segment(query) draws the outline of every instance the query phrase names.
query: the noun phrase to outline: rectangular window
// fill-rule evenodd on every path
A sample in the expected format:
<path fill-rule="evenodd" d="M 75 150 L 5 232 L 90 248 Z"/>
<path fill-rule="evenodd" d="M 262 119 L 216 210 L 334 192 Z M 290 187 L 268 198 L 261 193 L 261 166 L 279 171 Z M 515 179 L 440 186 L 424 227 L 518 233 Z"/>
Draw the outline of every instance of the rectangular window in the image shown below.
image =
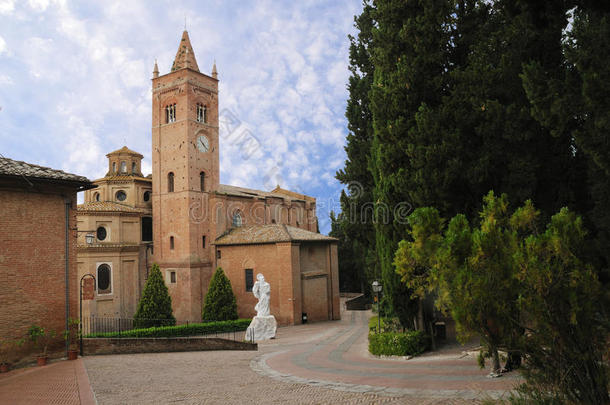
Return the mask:
<path fill-rule="evenodd" d="M 152 217 L 142 217 L 141 220 L 141 227 L 142 241 L 151 241 L 153 240 L 152 233 Z"/>
<path fill-rule="evenodd" d="M 176 273 L 175 271 L 171 271 L 170 274 L 170 282 L 172 283 L 176 283 Z"/>
<path fill-rule="evenodd" d="M 202 248 L 206 248 L 206 236 L 204 236 L 206 235 L 202 236 Z"/>
<path fill-rule="evenodd" d="M 246 292 L 252 292 L 253 284 L 254 284 L 253 279 L 253 269 L 245 269 L 245 278 Z"/>
<path fill-rule="evenodd" d="M 221 251 L 219 250 L 217 250 L 216 257 L 217 255 L 217 259 L 221 259 Z"/>

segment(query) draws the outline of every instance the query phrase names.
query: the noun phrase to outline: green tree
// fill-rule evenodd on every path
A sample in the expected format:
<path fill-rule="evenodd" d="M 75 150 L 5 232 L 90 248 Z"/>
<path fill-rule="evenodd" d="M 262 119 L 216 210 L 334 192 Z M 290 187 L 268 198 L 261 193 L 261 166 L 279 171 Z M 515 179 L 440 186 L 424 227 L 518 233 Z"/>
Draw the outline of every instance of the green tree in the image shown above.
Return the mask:
<path fill-rule="evenodd" d="M 437 106 L 440 102 L 445 89 L 449 56 L 446 49 L 451 37 L 447 29 L 450 24 L 452 11 L 452 1 L 423 2 L 383 1 L 375 1 L 372 57 L 375 69 L 374 80 L 369 95 L 373 121 L 374 135 L 371 150 L 370 165 L 374 180 L 376 248 L 384 287 L 384 297 L 399 317 L 402 325 L 407 328 L 412 325 L 417 313 L 417 302 L 411 299 L 411 293 L 394 270 L 393 257 L 399 241 L 405 237 L 406 216 L 412 204 L 420 204 L 411 193 L 417 189 L 413 174 L 415 169 L 412 159 L 417 151 L 414 147 L 416 116 L 422 105 Z"/>
<path fill-rule="evenodd" d="M 373 223 L 372 207 L 374 182 L 369 168 L 370 152 L 373 135 L 373 128 L 368 94 L 373 80 L 373 67 L 370 52 L 372 46 L 373 8 L 369 1 L 364 1 L 362 14 L 355 17 L 355 26 L 359 31 L 356 37 L 350 35 L 349 64 L 350 76 L 348 84 L 349 97 L 347 101 L 346 115 L 349 132 L 347 136 L 345 150 L 347 157 L 344 167 L 336 173 L 336 177 L 341 183 L 346 185 L 348 193 L 342 192 L 340 201 L 341 205 L 341 212 L 335 219 L 331 236 L 337 237 L 340 241 L 340 286 L 351 291 L 369 292 L 371 283 L 379 274 L 376 268 L 375 237 Z"/>
<path fill-rule="evenodd" d="M 176 320 L 173 315 L 171 299 L 164 281 L 158 264 L 153 264 L 141 298 L 140 299 L 137 310 L 134 316 L 134 327 L 139 328 L 144 328 L 156 326 L 170 326 L 176 324 Z"/>
<path fill-rule="evenodd" d="M 550 399 L 571 403 L 608 404 L 608 370 L 604 358 L 607 348 L 608 328 L 607 315 L 603 306 L 603 290 L 593 267 L 582 260 L 586 239 L 586 234 L 581 218 L 564 207 L 559 213 L 553 216 L 547 230 L 541 234 L 531 234 L 521 242 L 516 257 L 520 290 L 520 307 L 527 317 L 523 326 L 529 332 L 523 335 L 521 345 L 527 356 L 525 367 L 526 383 L 520 388 L 523 394 L 540 402 Z"/>
<path fill-rule="evenodd" d="M 203 322 L 233 320 L 238 319 L 236 299 L 232 289 L 231 283 L 224 273 L 224 271 L 219 267 L 214 274 L 210 282 L 209 288 L 205 298 L 202 314 Z"/>

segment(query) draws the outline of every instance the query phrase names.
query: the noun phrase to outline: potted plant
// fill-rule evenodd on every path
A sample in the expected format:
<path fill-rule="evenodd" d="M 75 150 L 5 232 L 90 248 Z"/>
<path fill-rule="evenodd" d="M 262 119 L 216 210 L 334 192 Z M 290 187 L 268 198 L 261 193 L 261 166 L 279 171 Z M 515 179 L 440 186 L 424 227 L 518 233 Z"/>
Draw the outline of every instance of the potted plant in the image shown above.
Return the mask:
<path fill-rule="evenodd" d="M 33 341 L 36 347 L 39 351 L 37 358 L 37 363 L 39 366 L 43 366 L 47 364 L 48 357 L 47 354 L 47 349 L 49 344 L 53 339 L 56 335 L 55 331 L 45 331 L 45 329 L 37 325 L 32 325 L 28 331 L 28 335 L 31 341 Z"/>
<path fill-rule="evenodd" d="M 78 342 L 80 334 L 79 333 L 79 319 L 69 319 L 68 330 L 64 331 L 64 338 L 68 343 L 69 347 L 68 352 L 68 360 L 76 360 L 78 356 Z"/>

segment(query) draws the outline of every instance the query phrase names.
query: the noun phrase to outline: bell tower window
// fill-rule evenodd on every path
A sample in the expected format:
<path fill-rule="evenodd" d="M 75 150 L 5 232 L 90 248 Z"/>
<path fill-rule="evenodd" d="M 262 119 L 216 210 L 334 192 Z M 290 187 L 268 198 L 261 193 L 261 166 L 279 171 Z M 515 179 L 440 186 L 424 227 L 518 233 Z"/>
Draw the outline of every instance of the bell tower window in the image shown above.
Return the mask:
<path fill-rule="evenodd" d="M 124 160 L 123 162 L 122 160 L 120 168 L 121 169 L 121 173 L 126 173 L 127 171 L 127 164 Z"/>
<path fill-rule="evenodd" d="M 116 162 L 113 162 L 112 165 L 112 172 L 115 173 L 116 173 Z"/>
<path fill-rule="evenodd" d="M 166 119 L 166 123 L 172 123 L 176 121 L 176 103 L 168 105 L 165 107 Z"/>
<path fill-rule="evenodd" d="M 168 175 L 168 192 L 174 192 L 174 173 L 172 172 L 171 171 Z"/>
<path fill-rule="evenodd" d="M 235 212 L 232 219 L 232 227 L 236 227 L 235 228 L 243 226 L 242 225 L 242 217 L 240 212 Z"/>
<path fill-rule="evenodd" d="M 132 162 L 132 173 L 135 174 L 136 172 L 136 163 L 134 162 Z"/>
<path fill-rule="evenodd" d="M 197 122 L 206 123 L 207 123 L 207 108 L 205 105 L 198 103 L 197 106 Z"/>

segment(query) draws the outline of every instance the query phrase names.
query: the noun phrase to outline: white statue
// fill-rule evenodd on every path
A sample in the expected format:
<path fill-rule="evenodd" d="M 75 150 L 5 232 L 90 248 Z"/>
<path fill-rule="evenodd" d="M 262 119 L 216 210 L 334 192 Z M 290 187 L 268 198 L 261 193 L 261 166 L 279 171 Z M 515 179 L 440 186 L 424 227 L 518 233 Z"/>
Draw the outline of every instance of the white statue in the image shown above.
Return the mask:
<path fill-rule="evenodd" d="M 257 276 L 257 280 L 253 286 L 252 291 L 258 302 L 255 306 L 257 314 L 253 319 L 246 332 L 246 341 L 255 341 L 270 339 L 274 338 L 276 333 L 277 324 L 274 316 L 270 314 L 270 284 L 266 282 L 263 275 L 259 273 Z"/>
<path fill-rule="evenodd" d="M 270 295 L 270 284 L 266 282 L 263 275 L 260 272 L 257 276 L 257 280 L 254 284 L 252 290 L 254 296 L 258 299 L 258 303 L 256 304 L 255 309 L 257 312 L 257 316 L 262 317 L 270 315 L 269 305 Z"/>

